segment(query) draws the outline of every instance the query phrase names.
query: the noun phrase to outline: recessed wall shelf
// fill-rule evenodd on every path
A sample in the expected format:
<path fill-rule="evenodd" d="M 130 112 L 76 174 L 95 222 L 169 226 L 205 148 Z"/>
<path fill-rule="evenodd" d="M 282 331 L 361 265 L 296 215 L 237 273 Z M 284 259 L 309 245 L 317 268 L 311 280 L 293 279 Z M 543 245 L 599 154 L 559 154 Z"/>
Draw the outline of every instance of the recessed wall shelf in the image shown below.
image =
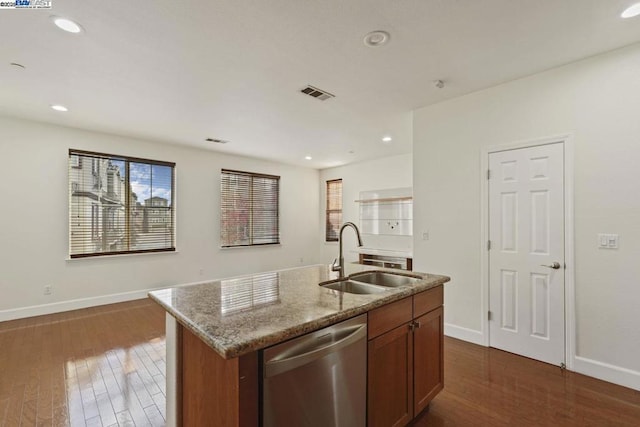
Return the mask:
<path fill-rule="evenodd" d="M 404 188 L 377 190 L 361 192 L 358 200 L 354 201 L 360 204 L 360 230 L 364 234 L 399 236 L 412 236 L 412 230 L 413 201 L 412 192 L 412 187 Z"/>

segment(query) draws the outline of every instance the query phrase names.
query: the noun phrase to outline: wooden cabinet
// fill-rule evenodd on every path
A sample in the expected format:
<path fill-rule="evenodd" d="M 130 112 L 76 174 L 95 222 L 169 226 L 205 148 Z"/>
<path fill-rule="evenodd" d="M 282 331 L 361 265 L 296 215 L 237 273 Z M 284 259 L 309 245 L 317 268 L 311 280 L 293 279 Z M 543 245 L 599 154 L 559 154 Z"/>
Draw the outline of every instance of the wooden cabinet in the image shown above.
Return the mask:
<path fill-rule="evenodd" d="M 439 307 L 415 320 L 416 326 L 413 331 L 414 343 L 413 347 L 414 375 L 414 411 L 416 415 L 423 411 L 434 397 L 442 390 L 444 385 L 443 370 L 443 308 Z"/>
<path fill-rule="evenodd" d="M 406 425 L 413 417 L 413 343 L 410 325 L 412 320 L 412 298 L 409 297 L 373 310 L 369 312 L 368 323 L 368 403 L 367 418 L 369 427 L 379 426 L 385 427 Z"/>
<path fill-rule="evenodd" d="M 377 308 L 368 312 L 367 426 L 400 427 L 409 424 L 443 388 L 443 287 L 439 286 L 429 290 Z M 210 425 L 238 427 L 254 427 L 259 425 L 260 374 L 258 352 L 253 352 L 231 360 L 223 358 L 189 330 L 180 326 L 177 333 L 178 359 L 178 426 L 193 426 Z"/>
<path fill-rule="evenodd" d="M 440 286 L 416 295 L 373 310 L 369 314 L 368 375 L 368 426 L 404 426 L 428 406 L 429 402 L 443 389 L 443 290 Z"/>
<path fill-rule="evenodd" d="M 224 359 L 198 337 L 181 325 L 179 334 L 181 343 L 180 363 L 181 368 L 180 383 L 181 400 L 179 422 L 180 427 L 215 425 L 223 427 L 254 427 L 259 425 L 259 398 L 258 353 L 254 352 L 234 359 Z"/>

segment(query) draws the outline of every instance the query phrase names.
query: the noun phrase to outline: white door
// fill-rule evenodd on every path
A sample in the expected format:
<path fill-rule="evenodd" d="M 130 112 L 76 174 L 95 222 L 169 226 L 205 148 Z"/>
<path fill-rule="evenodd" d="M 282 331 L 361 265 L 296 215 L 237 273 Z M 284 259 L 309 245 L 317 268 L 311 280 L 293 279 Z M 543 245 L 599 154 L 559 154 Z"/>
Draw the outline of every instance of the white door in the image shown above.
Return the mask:
<path fill-rule="evenodd" d="M 565 360 L 564 200 L 564 143 L 556 143 L 526 148 L 489 153 L 489 222 L 490 346 L 556 365 L 564 364 Z"/>

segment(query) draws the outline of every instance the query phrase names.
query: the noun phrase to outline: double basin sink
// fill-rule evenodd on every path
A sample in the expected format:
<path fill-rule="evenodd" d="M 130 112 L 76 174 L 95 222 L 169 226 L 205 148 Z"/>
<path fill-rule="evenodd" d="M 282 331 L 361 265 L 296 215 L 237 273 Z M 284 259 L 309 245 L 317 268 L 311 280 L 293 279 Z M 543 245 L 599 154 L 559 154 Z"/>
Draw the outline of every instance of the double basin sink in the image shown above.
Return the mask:
<path fill-rule="evenodd" d="M 393 288 L 412 285 L 423 279 L 413 276 L 383 271 L 372 271 L 368 272 L 356 273 L 346 278 L 340 280 L 320 283 L 320 286 L 330 289 L 355 294 L 373 294 L 383 292 Z"/>

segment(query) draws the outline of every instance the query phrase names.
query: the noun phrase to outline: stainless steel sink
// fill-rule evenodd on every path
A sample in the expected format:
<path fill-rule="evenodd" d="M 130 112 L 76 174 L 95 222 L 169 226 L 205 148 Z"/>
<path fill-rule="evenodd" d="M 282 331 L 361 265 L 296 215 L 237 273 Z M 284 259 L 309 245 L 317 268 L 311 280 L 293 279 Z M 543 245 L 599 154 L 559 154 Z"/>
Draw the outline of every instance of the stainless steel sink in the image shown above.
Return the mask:
<path fill-rule="evenodd" d="M 422 280 L 421 278 L 381 271 L 374 271 L 370 272 L 357 273 L 350 276 L 348 279 L 366 284 L 387 287 L 400 287 L 414 284 Z"/>
<path fill-rule="evenodd" d="M 336 290 L 348 293 L 357 294 L 371 294 L 383 292 L 388 289 L 382 286 L 377 286 L 372 284 L 364 283 L 359 282 L 351 280 L 342 280 L 338 281 L 326 283 L 322 283 L 319 285 L 328 289 Z"/>

